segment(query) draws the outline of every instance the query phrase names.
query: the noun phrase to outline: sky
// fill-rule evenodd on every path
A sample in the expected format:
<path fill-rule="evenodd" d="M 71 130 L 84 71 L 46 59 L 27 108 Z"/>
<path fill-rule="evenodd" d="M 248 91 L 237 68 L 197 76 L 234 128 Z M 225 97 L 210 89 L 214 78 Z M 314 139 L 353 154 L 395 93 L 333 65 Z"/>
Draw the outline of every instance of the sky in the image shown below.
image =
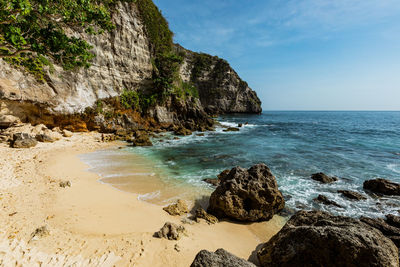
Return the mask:
<path fill-rule="evenodd" d="M 400 0 L 206 0 L 153 0 L 169 22 L 171 30 L 175 33 L 174 41 L 193 51 L 209 53 L 227 59 L 231 65 L 238 73 L 257 93 L 263 103 L 263 110 L 400 110 Z"/>

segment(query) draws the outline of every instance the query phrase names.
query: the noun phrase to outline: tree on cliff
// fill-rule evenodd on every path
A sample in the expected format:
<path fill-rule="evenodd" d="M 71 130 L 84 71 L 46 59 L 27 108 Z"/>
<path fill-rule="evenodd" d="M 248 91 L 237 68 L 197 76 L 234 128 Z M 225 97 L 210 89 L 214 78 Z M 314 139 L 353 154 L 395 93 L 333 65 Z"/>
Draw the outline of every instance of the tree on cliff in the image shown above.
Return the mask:
<path fill-rule="evenodd" d="M 90 51 L 91 47 L 87 42 L 75 34 L 67 33 L 68 29 L 73 29 L 79 32 L 96 33 L 113 28 L 109 7 L 115 0 L 0 0 L 0 57 L 12 63 L 20 65 L 26 68 L 36 68 L 41 64 L 46 64 L 49 58 L 54 62 L 60 64 L 66 69 L 73 69 L 77 67 L 88 67 L 90 61 L 94 56 Z"/>

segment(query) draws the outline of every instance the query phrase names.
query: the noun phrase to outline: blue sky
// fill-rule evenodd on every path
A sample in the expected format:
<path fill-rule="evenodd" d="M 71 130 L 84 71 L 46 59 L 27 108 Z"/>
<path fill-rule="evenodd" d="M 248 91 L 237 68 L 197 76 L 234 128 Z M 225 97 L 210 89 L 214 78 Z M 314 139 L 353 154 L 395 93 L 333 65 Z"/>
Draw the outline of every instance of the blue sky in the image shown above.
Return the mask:
<path fill-rule="evenodd" d="M 189 49 L 208 53 L 227 59 L 239 74 L 258 94 L 262 101 L 264 110 L 400 110 L 400 0 L 209 0 L 154 0 L 169 22 L 175 34 L 174 40 Z"/>

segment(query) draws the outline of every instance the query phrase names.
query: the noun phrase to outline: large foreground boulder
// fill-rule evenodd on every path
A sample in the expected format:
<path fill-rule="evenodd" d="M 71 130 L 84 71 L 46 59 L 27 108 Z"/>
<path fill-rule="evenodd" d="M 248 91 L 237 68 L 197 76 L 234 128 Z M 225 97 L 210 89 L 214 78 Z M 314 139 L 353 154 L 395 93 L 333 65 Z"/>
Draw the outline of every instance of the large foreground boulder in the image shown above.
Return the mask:
<path fill-rule="evenodd" d="M 17 133 L 13 135 L 13 139 L 11 143 L 11 146 L 14 148 L 28 148 L 36 146 L 38 142 L 33 136 L 27 133 Z"/>
<path fill-rule="evenodd" d="M 227 172 L 225 171 L 219 176 L 220 184 L 212 194 L 210 198 L 210 202 L 208 212 L 219 218 L 227 218 L 240 221 L 256 221 L 269 220 L 278 212 L 283 209 L 285 203 L 282 194 L 278 189 L 276 179 L 272 174 L 269 168 L 264 164 L 257 164 L 247 170 L 238 166 Z"/>
<path fill-rule="evenodd" d="M 327 213 L 319 211 L 301 211 L 296 213 L 276 235 L 271 238 L 269 242 L 265 243 L 258 252 L 258 256 L 261 266 L 282 266 L 280 267 L 319 266 L 329 267 L 337 266 L 368 267 L 372 266 L 389 267 L 389 266 L 398 267 L 399 263 L 398 249 L 391 240 L 385 237 L 381 232 L 358 220 L 351 218 L 331 215 Z"/>
<path fill-rule="evenodd" d="M 388 180 L 380 178 L 377 179 L 369 180 L 368 180 L 364 182 L 363 187 L 365 189 L 371 191 L 375 193 L 386 195 L 400 195 L 400 184 L 392 182 Z"/>
<path fill-rule="evenodd" d="M 254 264 L 238 257 L 230 253 L 223 249 L 219 249 L 214 252 L 210 252 L 206 250 L 200 251 L 196 256 L 190 267 L 256 267 Z"/>
<path fill-rule="evenodd" d="M 394 222 L 389 219 L 388 218 L 393 218 L 394 216 L 389 214 L 387 218 L 386 221 L 380 218 L 375 218 L 361 217 L 360 220 L 365 223 L 377 229 L 383 233 L 386 237 L 392 240 L 394 244 L 398 247 L 400 247 L 400 228 L 397 226 L 392 224 Z"/>

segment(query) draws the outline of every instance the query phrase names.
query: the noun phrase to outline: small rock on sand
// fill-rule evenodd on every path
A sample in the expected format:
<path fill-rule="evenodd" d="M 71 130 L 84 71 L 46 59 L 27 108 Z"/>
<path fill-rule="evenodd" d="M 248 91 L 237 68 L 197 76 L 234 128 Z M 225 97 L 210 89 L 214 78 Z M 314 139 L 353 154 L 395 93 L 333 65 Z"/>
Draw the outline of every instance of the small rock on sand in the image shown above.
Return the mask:
<path fill-rule="evenodd" d="M 169 222 L 168 222 L 164 224 L 164 225 L 159 231 L 154 234 L 155 237 L 168 239 L 169 240 L 178 240 L 181 238 L 182 234 L 185 234 L 186 232 L 185 228 L 183 226 L 179 226 L 173 223 Z"/>
<path fill-rule="evenodd" d="M 185 202 L 179 199 L 178 201 L 177 199 L 177 203 L 169 205 L 169 206 L 163 208 L 163 210 L 173 216 L 179 216 L 185 214 L 189 212 L 189 210 Z"/>

